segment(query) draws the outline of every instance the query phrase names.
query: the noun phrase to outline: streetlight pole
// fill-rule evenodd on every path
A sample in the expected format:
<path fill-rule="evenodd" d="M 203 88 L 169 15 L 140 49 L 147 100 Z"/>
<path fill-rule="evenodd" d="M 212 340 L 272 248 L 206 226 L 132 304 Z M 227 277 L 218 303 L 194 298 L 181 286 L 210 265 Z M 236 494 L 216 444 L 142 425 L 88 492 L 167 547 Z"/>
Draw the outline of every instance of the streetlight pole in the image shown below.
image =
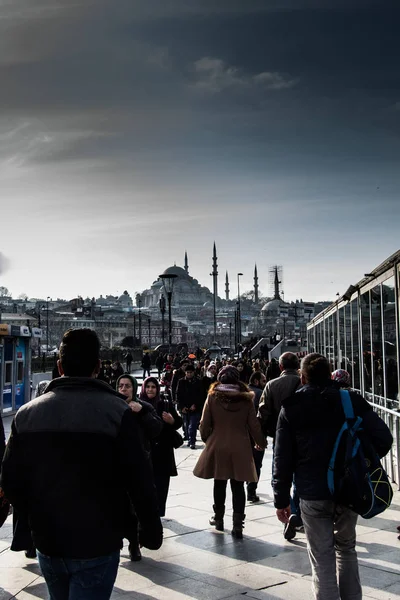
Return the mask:
<path fill-rule="evenodd" d="M 158 277 L 163 281 L 165 289 L 167 293 L 168 307 L 168 315 L 169 337 L 169 345 L 171 350 L 172 340 L 172 295 L 174 283 L 178 275 L 171 273 L 165 272 Z"/>
<path fill-rule="evenodd" d="M 39 331 L 41 328 L 41 308 L 42 308 L 39 304 L 38 309 L 38 325 Z M 39 342 L 38 347 L 38 356 L 40 359 L 41 355 L 41 338 L 42 337 L 38 338 Z"/>
<path fill-rule="evenodd" d="M 49 342 L 49 303 L 50 297 L 47 297 L 46 302 L 46 314 L 47 312 L 46 319 L 46 355 L 48 354 Z"/>
<path fill-rule="evenodd" d="M 137 296 L 137 302 L 139 310 L 138 313 L 138 329 L 139 343 L 141 349 L 142 347 L 142 338 L 141 319 L 141 299 L 139 293 Z"/>
<path fill-rule="evenodd" d="M 165 342 L 165 321 L 166 303 L 164 295 L 162 294 L 160 299 L 159 301 L 159 305 L 161 314 L 162 324 L 162 344 L 166 343 Z"/>
<path fill-rule="evenodd" d="M 237 310 L 238 316 L 238 333 L 237 338 L 238 336 L 238 346 L 241 342 L 241 316 L 240 295 L 240 280 L 239 278 L 244 274 L 242 273 L 238 273 L 237 276 L 238 297 L 238 306 Z"/>

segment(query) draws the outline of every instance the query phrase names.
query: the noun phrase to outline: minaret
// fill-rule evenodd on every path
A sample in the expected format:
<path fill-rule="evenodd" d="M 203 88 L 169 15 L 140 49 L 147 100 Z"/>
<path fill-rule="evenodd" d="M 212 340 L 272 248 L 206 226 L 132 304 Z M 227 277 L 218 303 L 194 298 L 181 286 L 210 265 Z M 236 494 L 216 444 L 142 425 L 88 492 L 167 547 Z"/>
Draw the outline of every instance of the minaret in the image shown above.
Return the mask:
<path fill-rule="evenodd" d="M 214 327 L 214 337 L 216 341 L 217 328 L 216 317 L 217 300 L 218 296 L 218 291 L 217 287 L 218 283 L 217 276 L 218 278 L 217 263 L 217 258 L 216 245 L 214 241 L 213 251 L 212 264 L 213 269 L 211 274 L 213 278 L 213 305 Z"/>
<path fill-rule="evenodd" d="M 225 297 L 228 302 L 229 300 L 229 293 L 230 295 L 229 286 L 229 282 L 228 273 L 226 270 L 225 288 Z"/>
<path fill-rule="evenodd" d="M 254 302 L 257 304 L 259 301 L 259 292 L 258 277 L 257 266 L 255 263 L 254 276 Z"/>
<path fill-rule="evenodd" d="M 276 266 L 274 270 L 275 270 L 274 285 L 274 299 L 276 299 L 280 300 L 279 287 L 280 282 L 278 276 L 278 266 Z"/>
<path fill-rule="evenodd" d="M 188 260 L 187 252 L 185 251 L 184 268 L 187 274 L 188 275 L 189 275 L 189 271 Z"/>

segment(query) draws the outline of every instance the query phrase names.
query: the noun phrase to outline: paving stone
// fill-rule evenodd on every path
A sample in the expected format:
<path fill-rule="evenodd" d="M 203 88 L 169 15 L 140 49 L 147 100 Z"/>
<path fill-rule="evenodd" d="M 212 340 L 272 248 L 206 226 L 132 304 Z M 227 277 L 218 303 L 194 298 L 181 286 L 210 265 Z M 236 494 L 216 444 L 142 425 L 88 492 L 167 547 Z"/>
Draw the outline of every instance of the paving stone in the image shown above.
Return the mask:
<path fill-rule="evenodd" d="M 270 586 L 263 590 L 253 591 L 248 592 L 245 597 L 257 600 L 275 600 L 279 599 L 286 600 L 313 600 L 314 596 L 313 595 L 311 583 L 300 578 L 290 579 L 283 584 Z"/>

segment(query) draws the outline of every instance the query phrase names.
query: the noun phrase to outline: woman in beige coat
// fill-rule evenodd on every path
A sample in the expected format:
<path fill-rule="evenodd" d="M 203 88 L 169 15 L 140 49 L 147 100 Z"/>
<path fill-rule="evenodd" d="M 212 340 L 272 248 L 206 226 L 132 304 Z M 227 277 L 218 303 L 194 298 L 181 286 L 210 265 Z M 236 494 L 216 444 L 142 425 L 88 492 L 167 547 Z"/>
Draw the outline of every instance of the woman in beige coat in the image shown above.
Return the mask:
<path fill-rule="evenodd" d="M 231 365 L 222 368 L 218 375 L 217 381 L 211 387 L 204 407 L 199 429 L 202 439 L 206 445 L 194 469 L 194 475 L 200 478 L 214 479 L 214 516 L 209 523 L 222 532 L 224 528 L 223 520 L 225 508 L 227 481 L 230 480 L 233 500 L 233 523 L 232 536 L 242 539 L 245 502 L 244 482 L 258 481 L 253 458 L 252 447 L 254 442 L 260 450 L 266 447 L 265 439 L 255 413 L 253 402 L 253 394 L 245 383 L 240 381 L 240 372 Z"/>

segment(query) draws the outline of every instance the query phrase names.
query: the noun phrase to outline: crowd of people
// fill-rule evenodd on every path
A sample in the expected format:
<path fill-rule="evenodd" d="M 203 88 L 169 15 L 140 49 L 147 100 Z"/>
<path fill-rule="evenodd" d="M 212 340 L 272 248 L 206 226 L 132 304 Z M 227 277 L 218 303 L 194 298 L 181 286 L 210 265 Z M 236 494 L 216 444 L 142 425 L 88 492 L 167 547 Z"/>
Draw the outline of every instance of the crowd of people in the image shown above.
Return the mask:
<path fill-rule="evenodd" d="M 123 539 L 129 540 L 129 556 L 134 562 L 141 559 L 141 547 L 158 550 L 163 540 L 162 519 L 165 515 L 170 479 L 177 475 L 175 452 L 184 442 L 195 451 L 198 430 L 203 444 L 193 472 L 196 477 L 214 480 L 210 525 L 223 532 L 228 481 L 233 505 L 231 536 L 243 539 L 246 500 L 256 504 L 260 499 L 256 492 L 268 438 L 272 439 L 273 457 L 272 484 L 277 517 L 283 524 L 283 536 L 290 541 L 301 527 L 305 531 L 313 576 L 314 593 L 316 600 L 361 599 L 362 594 L 355 547 L 357 514 L 336 502 L 328 488 L 326 472 L 332 448 L 343 421 L 339 388 L 350 388 L 349 376 L 343 369 L 333 373 L 326 358 L 316 353 L 307 355 L 300 366 L 298 356 L 287 351 L 278 361 L 251 358 L 212 360 L 208 357 L 160 355 L 155 360 L 158 376 L 151 376 L 151 357 L 142 357 L 143 381 L 140 389 L 136 378 L 119 364 L 101 364 L 100 345 L 96 333 L 87 329 L 68 330 L 61 341 L 57 377 L 50 381 L 39 397 L 20 408 L 15 416 L 2 463 L 0 487 L 13 506 L 20 528 L 24 525 L 26 541 L 14 547 L 36 553 L 52 600 L 109 599 L 116 576 Z M 350 389 L 351 400 L 378 455 L 385 456 L 393 442 L 389 429 L 361 396 Z"/>

